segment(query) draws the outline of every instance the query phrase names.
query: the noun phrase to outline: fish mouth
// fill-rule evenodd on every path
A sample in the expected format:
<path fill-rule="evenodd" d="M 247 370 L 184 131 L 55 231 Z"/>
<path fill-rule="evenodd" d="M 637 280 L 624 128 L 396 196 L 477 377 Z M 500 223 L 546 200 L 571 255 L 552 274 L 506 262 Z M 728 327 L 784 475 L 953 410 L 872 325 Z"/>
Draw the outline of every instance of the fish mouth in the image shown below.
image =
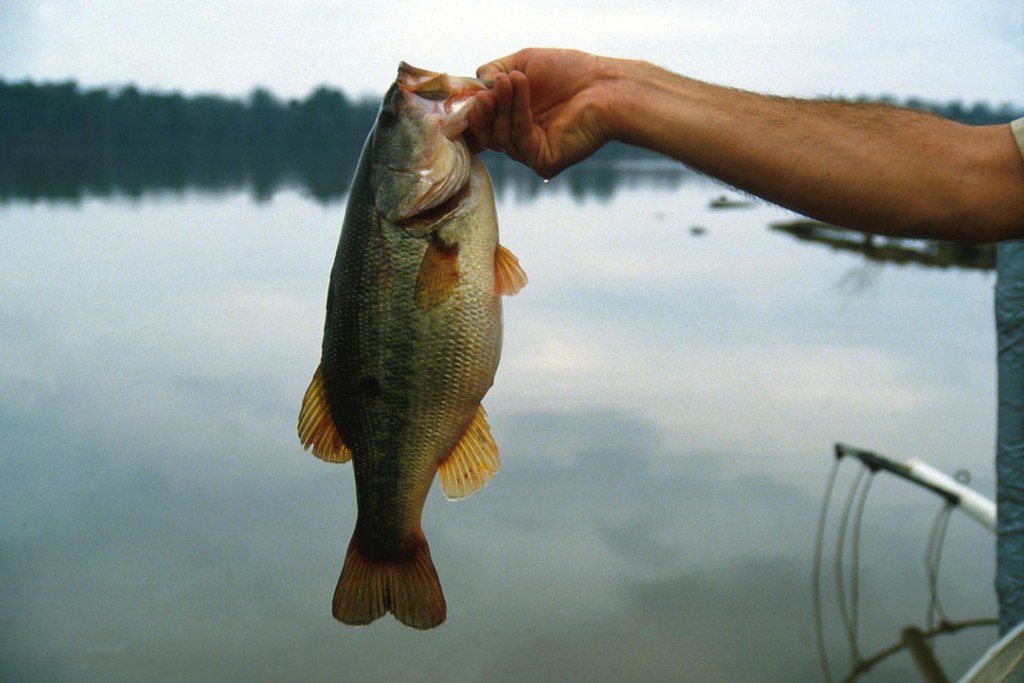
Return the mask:
<path fill-rule="evenodd" d="M 492 84 L 476 78 L 452 76 L 446 73 L 435 72 L 413 66 L 403 61 L 399 65 L 396 83 L 412 113 L 424 116 L 431 114 L 440 114 L 442 118 L 441 129 L 445 136 L 452 140 L 460 136 L 465 130 L 467 126 L 466 118 L 474 100 L 473 95 L 477 92 L 490 88 Z"/>
<path fill-rule="evenodd" d="M 399 64 L 397 81 L 404 90 L 415 93 L 427 99 L 438 100 L 445 100 L 453 96 L 459 96 L 470 95 L 478 91 L 490 88 L 493 83 L 476 78 L 452 76 L 441 72 L 435 72 L 413 66 L 403 61 Z"/>

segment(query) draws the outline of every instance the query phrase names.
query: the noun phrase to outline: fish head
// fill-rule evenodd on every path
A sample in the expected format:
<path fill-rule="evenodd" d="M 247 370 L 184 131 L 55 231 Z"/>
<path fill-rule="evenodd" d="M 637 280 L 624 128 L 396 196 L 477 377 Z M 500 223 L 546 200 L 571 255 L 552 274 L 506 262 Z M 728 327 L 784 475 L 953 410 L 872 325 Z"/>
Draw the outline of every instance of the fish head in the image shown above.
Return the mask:
<path fill-rule="evenodd" d="M 473 93 L 489 86 L 474 78 L 454 77 L 413 67 L 402 61 L 396 79 L 383 99 L 371 136 L 371 184 L 374 189 L 374 202 L 379 213 L 392 224 L 404 224 L 458 196 L 468 181 L 470 172 L 470 154 L 463 136 L 467 126 L 466 118 L 473 104 Z"/>

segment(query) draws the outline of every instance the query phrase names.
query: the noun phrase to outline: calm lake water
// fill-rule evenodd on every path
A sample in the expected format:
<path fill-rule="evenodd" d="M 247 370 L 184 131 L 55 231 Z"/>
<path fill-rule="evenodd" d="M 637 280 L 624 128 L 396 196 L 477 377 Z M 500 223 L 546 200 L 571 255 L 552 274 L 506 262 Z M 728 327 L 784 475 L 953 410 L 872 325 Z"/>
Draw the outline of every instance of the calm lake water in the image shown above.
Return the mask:
<path fill-rule="evenodd" d="M 356 515 L 351 468 L 323 463 L 302 451 L 294 431 L 298 406 L 319 358 L 326 288 L 345 202 L 322 203 L 293 188 L 256 200 L 246 188 L 216 193 L 193 190 L 48 203 L 13 199 L 0 205 L 0 616 L 0 678 L 7 680 L 563 681 L 568 680 L 821 681 L 810 592 L 816 523 L 836 441 L 873 449 L 901 460 L 916 456 L 950 473 L 965 467 L 979 492 L 993 497 L 995 363 L 991 272 L 885 265 L 768 229 L 769 223 L 795 217 L 767 204 L 714 211 L 708 201 L 727 191 L 693 175 L 638 168 L 591 193 L 585 177 L 561 177 L 546 185 L 518 175 L 501 183 L 498 208 L 504 244 L 521 258 L 531 285 L 505 303 L 506 336 L 502 366 L 485 402 L 504 466 L 494 483 L 465 502 L 449 503 L 434 489 L 424 511 L 424 526 L 448 601 L 448 622 L 432 632 L 412 632 L 389 617 L 359 630 L 333 622 L 329 604 Z M 929 598 L 923 557 L 938 500 L 932 495 L 880 474 L 867 501 L 860 550 L 860 651 L 865 658 L 897 641 L 903 626 L 924 625 Z M 957 512 L 946 540 L 939 585 L 943 606 L 952 620 L 994 616 L 994 538 Z M 833 676 L 839 681 L 850 669 L 832 569 L 839 509 L 858 467 L 846 462 L 841 470 L 829 529 L 823 615 Z M 936 652 L 949 677 L 960 676 L 996 637 L 994 627 L 938 638 Z M 911 658 L 902 652 L 873 669 L 864 681 L 916 680 Z"/>

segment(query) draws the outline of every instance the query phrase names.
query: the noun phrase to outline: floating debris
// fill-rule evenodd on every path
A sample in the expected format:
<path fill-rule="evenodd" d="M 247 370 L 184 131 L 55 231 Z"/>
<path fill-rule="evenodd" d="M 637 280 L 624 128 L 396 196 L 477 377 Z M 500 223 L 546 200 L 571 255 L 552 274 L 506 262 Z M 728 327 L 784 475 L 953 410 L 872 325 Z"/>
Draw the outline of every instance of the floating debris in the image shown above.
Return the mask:
<path fill-rule="evenodd" d="M 769 228 L 789 234 L 799 240 L 824 244 L 836 250 L 858 252 L 873 261 L 901 265 L 911 263 L 937 268 L 958 268 L 987 271 L 995 268 L 995 246 L 991 244 L 964 244 L 932 240 L 884 237 L 858 231 L 841 228 L 810 219 L 800 219 L 795 221 L 772 223 Z"/>
<path fill-rule="evenodd" d="M 730 198 L 725 195 L 720 195 L 720 196 L 711 200 L 709 204 L 710 208 L 716 209 L 737 208 L 748 208 L 754 206 L 754 201 L 743 199 Z"/>

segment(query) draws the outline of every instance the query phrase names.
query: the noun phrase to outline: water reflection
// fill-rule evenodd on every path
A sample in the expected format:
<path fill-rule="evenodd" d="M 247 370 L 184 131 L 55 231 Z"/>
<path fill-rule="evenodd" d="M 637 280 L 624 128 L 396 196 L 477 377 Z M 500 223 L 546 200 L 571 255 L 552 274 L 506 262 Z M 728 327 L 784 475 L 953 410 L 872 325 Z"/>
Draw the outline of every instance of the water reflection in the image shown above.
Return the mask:
<path fill-rule="evenodd" d="M 0 562 L 9 635 L 3 651 L 5 672 L 17 680 L 135 680 L 153 677 L 184 680 L 249 680 L 268 676 L 307 680 L 483 680 L 820 681 L 810 627 L 808 564 L 814 497 L 774 476 L 731 476 L 723 471 L 726 458 L 684 451 L 671 454 L 687 468 L 668 477 L 654 465 L 665 435 L 629 413 L 532 413 L 512 416 L 503 426 L 505 466 L 499 478 L 477 497 L 455 505 L 432 492 L 423 519 L 449 600 L 450 620 L 433 634 L 419 634 L 386 620 L 367 629 L 345 629 L 330 620 L 328 604 L 354 514 L 350 471 L 286 453 L 284 439 L 274 439 L 272 457 L 287 459 L 298 477 L 248 476 L 241 482 L 188 483 L 154 463 L 116 464 L 127 453 L 100 453 L 111 445 L 80 442 L 68 473 L 49 483 L 50 496 L 9 501 L 6 492 L 19 489 L 37 468 L 29 457 L 8 460 L 4 511 L 9 529 L 0 539 Z M 911 558 L 903 551 L 885 563 L 886 573 L 865 576 L 864 594 L 885 597 L 885 610 L 865 610 L 862 628 L 884 640 L 917 599 L 897 584 Z M 880 664 L 881 680 L 912 680 L 913 666 L 904 659 Z M 876 529 L 886 546 L 906 548 L 917 540 L 904 529 Z M 977 639 L 947 655 L 953 670 L 964 670 L 980 646 Z M 225 459 L 218 450 L 194 443 L 206 459 Z M 254 466 L 266 462 L 264 453 L 255 453 Z"/>
<path fill-rule="evenodd" d="M 327 145 L 311 150 L 286 149 L 279 146 L 266 148 L 211 150 L 169 145 L 154 149 L 108 150 L 104 153 L 65 156 L 41 150 L 0 157 L 0 203 L 16 201 L 79 201 L 87 197 L 122 197 L 139 198 L 143 195 L 192 191 L 231 193 L 246 189 L 255 201 L 267 201 L 285 189 L 298 188 L 321 204 L 328 204 L 344 200 L 358 159 L 359 147 L 346 137 L 345 144 Z M 673 189 L 697 176 L 677 163 L 649 154 L 624 159 L 622 149 L 615 147 L 565 172 L 545 191 L 564 191 L 577 200 L 591 197 L 610 199 L 616 191 L 644 185 L 661 189 Z M 537 176 L 501 155 L 485 152 L 483 156 L 493 177 L 497 196 L 526 200 L 536 198 L 545 186 Z"/>
<path fill-rule="evenodd" d="M 591 198 L 610 200 L 620 191 L 642 187 L 665 191 L 675 190 L 685 183 L 709 183 L 708 179 L 666 158 L 650 157 L 631 159 L 620 159 L 601 157 L 589 159 L 567 170 L 546 185 L 534 174 L 524 167 L 496 154 L 485 153 L 484 157 L 494 181 L 497 198 L 510 198 L 516 201 L 531 201 L 542 194 L 564 192 L 576 200 Z"/>
<path fill-rule="evenodd" d="M 198 191 L 218 193 L 233 193 L 245 188 L 257 202 L 268 200 L 284 188 L 298 186 L 319 201 L 325 203 L 341 200 L 347 191 L 357 158 L 350 151 L 346 154 L 285 155 L 269 150 L 251 156 L 239 153 L 218 153 L 214 150 L 199 150 L 169 146 L 155 150 L 130 150 L 127 154 L 112 150 L 105 154 L 68 156 L 40 153 L 12 155 L 0 160 L 0 202 L 26 201 L 79 201 L 87 197 L 119 197 L 140 198 L 144 195 Z"/>
<path fill-rule="evenodd" d="M 818 680 L 809 586 L 816 511 L 834 440 L 845 439 L 928 460 L 947 471 L 969 466 L 991 490 L 993 345 L 990 277 L 976 272 L 890 267 L 873 295 L 851 300 L 829 286 L 859 255 L 809 247 L 763 227 L 781 212 L 761 204 L 744 211 L 711 211 L 702 181 L 655 174 L 662 190 L 621 176 L 609 201 L 558 179 L 535 194 L 507 180 L 499 204 L 504 239 L 523 260 L 532 284 L 506 305 L 506 341 L 499 376 L 485 403 L 502 455 L 502 473 L 482 493 L 455 505 L 431 494 L 423 519 L 449 603 L 449 621 L 434 633 L 413 632 L 387 619 L 365 629 L 345 629 L 331 620 L 329 603 L 355 516 L 351 467 L 323 464 L 300 450 L 294 431 L 297 407 L 319 352 L 325 288 L 344 206 L 278 187 L 270 202 L 252 202 L 250 189 L 155 197 L 144 191 L 139 201 L 9 202 L 0 207 L 6 245 L 0 257 L 0 520 L 0 592 L 6 636 L 0 643 L 0 678 L 19 680 L 576 680 Z M 932 505 L 878 483 L 875 514 L 865 518 L 862 628 L 867 652 L 888 645 L 920 604 L 920 558 Z M 943 571 L 950 614 L 994 611 L 992 543 L 952 521 Z M 944 659 L 947 672 L 962 671 L 984 647 L 971 640 Z M 913 665 L 896 661 L 879 667 L 873 680 L 907 680 Z"/>

